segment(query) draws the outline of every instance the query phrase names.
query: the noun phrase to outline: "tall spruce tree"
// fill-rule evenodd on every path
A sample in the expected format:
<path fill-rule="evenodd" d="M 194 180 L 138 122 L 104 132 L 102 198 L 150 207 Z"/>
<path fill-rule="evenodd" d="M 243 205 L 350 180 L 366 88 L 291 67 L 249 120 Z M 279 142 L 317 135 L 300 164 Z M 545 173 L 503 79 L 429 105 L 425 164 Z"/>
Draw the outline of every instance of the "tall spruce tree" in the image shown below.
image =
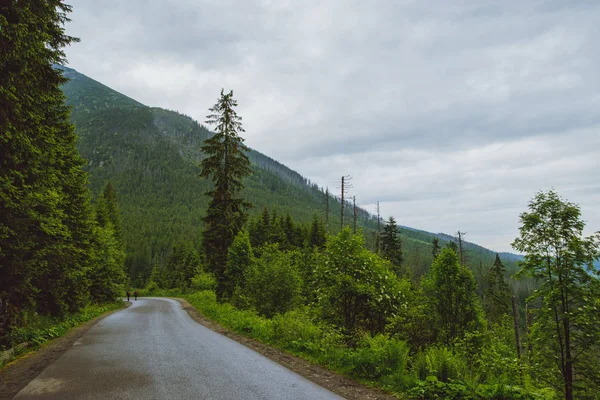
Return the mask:
<path fill-rule="evenodd" d="M 238 232 L 242 227 L 247 217 L 246 211 L 252 205 L 237 196 L 243 187 L 242 179 L 252 173 L 249 160 L 246 153 L 249 149 L 243 144 L 244 140 L 240 135 L 244 130 L 241 123 L 241 117 L 237 115 L 235 109 L 237 102 L 233 97 L 233 92 L 226 93 L 222 90 L 218 102 L 210 109 L 211 113 L 207 118 L 206 123 L 215 126 L 216 132 L 213 136 L 206 140 L 202 149 L 206 157 L 200 162 L 201 170 L 200 177 L 210 178 L 214 184 L 213 189 L 206 193 L 211 199 L 205 218 L 205 227 L 202 236 L 207 263 L 215 275 L 217 281 L 216 292 L 218 301 L 222 301 L 227 287 L 227 278 L 225 272 L 228 250 Z"/>
<path fill-rule="evenodd" d="M 402 245 L 396 222 L 394 218 L 390 216 L 384 227 L 381 237 L 381 250 L 382 256 L 391 262 L 394 266 L 397 274 L 401 276 L 401 268 L 403 260 Z"/>

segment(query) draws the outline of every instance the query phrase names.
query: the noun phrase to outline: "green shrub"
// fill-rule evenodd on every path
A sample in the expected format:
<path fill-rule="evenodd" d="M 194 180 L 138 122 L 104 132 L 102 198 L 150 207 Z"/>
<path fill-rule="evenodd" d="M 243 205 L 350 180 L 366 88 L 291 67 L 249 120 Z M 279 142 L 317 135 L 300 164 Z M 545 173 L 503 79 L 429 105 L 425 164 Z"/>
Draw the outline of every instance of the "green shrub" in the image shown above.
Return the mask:
<path fill-rule="evenodd" d="M 412 370 L 414 371 L 421 380 L 425 380 L 428 376 L 435 376 L 437 380 L 444 382 L 454 379 L 458 379 L 462 378 L 462 374 L 466 369 L 466 363 L 452 352 L 449 348 L 442 346 L 431 346 L 415 356 Z"/>
<path fill-rule="evenodd" d="M 208 272 L 201 272 L 191 277 L 191 288 L 198 291 L 213 290 L 216 288 L 216 280 L 213 273 Z"/>
<path fill-rule="evenodd" d="M 384 376 L 395 374 L 405 375 L 407 370 L 409 347 L 406 342 L 396 339 L 391 339 L 384 335 L 379 334 L 373 337 L 366 335 L 361 338 L 356 349 L 353 353 L 352 359 L 353 363 L 352 374 L 355 376 L 372 380 L 377 380 Z"/>
<path fill-rule="evenodd" d="M 248 301 L 262 316 L 271 317 L 279 313 L 284 313 L 298 306 L 301 302 L 301 290 L 302 284 L 299 272 L 293 264 L 288 254 L 277 251 L 276 248 L 265 248 L 261 257 L 254 262 L 247 271 L 243 291 L 244 296 Z"/>
<path fill-rule="evenodd" d="M 480 400 L 481 398 L 474 392 L 476 391 L 465 384 L 465 383 L 458 381 L 451 380 L 447 382 L 440 381 L 434 376 L 428 376 L 426 380 L 418 382 L 415 387 L 409 390 L 408 393 L 410 399 L 423 400 L 432 400 L 436 399 L 453 400 Z"/>
<path fill-rule="evenodd" d="M 323 335 L 323 331 L 321 327 L 316 325 L 307 313 L 301 310 L 295 310 L 282 314 L 276 315 L 273 319 L 274 339 L 279 345 L 283 346 L 287 349 L 297 352 L 307 352 L 315 355 L 315 348 L 313 344 L 318 343 L 321 339 Z"/>

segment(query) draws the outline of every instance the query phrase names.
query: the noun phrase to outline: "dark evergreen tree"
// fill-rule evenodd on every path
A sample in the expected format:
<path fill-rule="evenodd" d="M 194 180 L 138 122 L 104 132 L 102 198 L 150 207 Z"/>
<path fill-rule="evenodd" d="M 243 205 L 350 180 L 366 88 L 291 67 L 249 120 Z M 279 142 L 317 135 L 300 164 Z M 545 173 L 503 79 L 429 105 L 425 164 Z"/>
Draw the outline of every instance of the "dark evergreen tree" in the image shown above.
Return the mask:
<path fill-rule="evenodd" d="M 384 227 L 381 237 L 381 248 L 382 256 L 389 261 L 395 266 L 395 270 L 398 275 L 401 275 L 401 268 L 403 260 L 402 245 L 396 222 L 394 218 L 390 216 Z"/>
<path fill-rule="evenodd" d="M 297 232 L 295 228 L 293 220 L 290 214 L 288 213 L 285 218 L 283 225 L 284 232 L 288 243 L 291 248 L 299 247 L 302 245 L 298 243 Z"/>
<path fill-rule="evenodd" d="M 325 245 L 327 239 L 326 234 L 326 230 L 325 228 L 319 219 L 316 214 L 313 217 L 313 221 L 311 225 L 309 234 L 308 239 L 308 246 L 312 248 L 313 247 L 323 248 Z"/>
<path fill-rule="evenodd" d="M 439 255 L 440 251 L 439 241 L 438 237 L 434 237 L 432 241 L 432 255 L 434 260 Z"/>
<path fill-rule="evenodd" d="M 457 255 L 459 252 L 458 244 L 455 242 L 451 240 L 446 244 L 445 248 L 452 249 L 450 250 L 454 251 Z"/>
<path fill-rule="evenodd" d="M 92 263 L 92 245 L 94 237 L 94 225 L 87 186 L 87 176 L 82 170 L 83 161 L 75 149 L 76 138 L 60 86 L 67 81 L 60 70 L 54 69 L 52 65 L 65 63 L 63 47 L 77 40 L 63 33 L 70 7 L 57 0 L 32 3 L 12 1 L 0 3 L 0 178 L 0 298 L 0 346 L 7 345 L 11 328 L 21 323 L 23 311 L 34 306 L 39 312 L 60 316 L 67 312 L 77 311 L 87 300 L 89 283 L 83 269 Z"/>
<path fill-rule="evenodd" d="M 122 294 L 124 290 L 123 285 L 126 279 L 124 271 L 124 265 L 126 256 L 123 244 L 121 240 L 117 235 L 115 227 L 121 225 L 119 214 L 111 214 L 111 210 L 118 210 L 118 205 L 116 202 L 116 193 L 110 200 L 112 203 L 109 208 L 108 201 L 104 195 L 100 195 L 96 202 L 96 237 L 94 241 L 94 250 L 93 252 L 94 262 L 87 271 L 88 279 L 90 283 L 89 292 L 91 300 L 98 303 L 102 303 L 112 301 Z"/>
<path fill-rule="evenodd" d="M 204 250 L 209 267 L 215 275 L 217 282 L 216 292 L 218 300 L 222 302 L 227 283 L 225 272 L 227 261 L 227 252 L 234 238 L 242 227 L 247 217 L 246 211 L 251 205 L 238 196 L 243 186 L 242 179 L 252 174 L 250 163 L 246 153 L 250 150 L 243 144 L 244 140 L 240 135 L 244 130 L 241 123 L 241 117 L 237 115 L 235 109 L 237 102 L 233 97 L 233 92 L 226 93 L 222 90 L 218 102 L 209 110 L 213 113 L 207 117 L 206 123 L 216 127 L 216 133 L 204 142 L 202 150 L 206 156 L 201 162 L 201 170 L 200 177 L 210 178 L 214 184 L 214 188 L 207 193 L 211 198 L 205 218 L 205 228 L 202 235 Z"/>
<path fill-rule="evenodd" d="M 289 250 L 290 246 L 287 240 L 287 235 L 285 234 L 284 227 L 285 222 L 282 217 L 276 215 L 275 211 L 272 217 L 271 236 L 268 243 L 278 243 L 281 250 Z"/>
<path fill-rule="evenodd" d="M 492 324 L 500 322 L 503 315 L 510 315 L 511 307 L 511 298 L 512 294 L 510 288 L 504 278 L 505 268 L 500 259 L 497 253 L 492 269 L 491 267 L 485 276 L 484 283 L 485 288 L 484 293 L 484 306 L 489 322 Z"/>
<path fill-rule="evenodd" d="M 116 239 L 122 244 L 123 242 L 123 234 L 122 230 L 120 212 L 116 192 L 114 188 L 110 182 L 104 188 L 102 196 L 105 202 L 106 206 L 106 211 L 109 219 L 112 224 L 115 234 Z"/>

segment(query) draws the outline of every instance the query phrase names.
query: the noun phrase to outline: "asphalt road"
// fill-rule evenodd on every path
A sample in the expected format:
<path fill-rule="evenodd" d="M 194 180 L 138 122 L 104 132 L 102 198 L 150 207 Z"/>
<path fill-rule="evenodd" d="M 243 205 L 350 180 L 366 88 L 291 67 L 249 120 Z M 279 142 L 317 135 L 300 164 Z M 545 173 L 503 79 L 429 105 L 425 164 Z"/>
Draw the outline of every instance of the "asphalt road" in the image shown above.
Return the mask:
<path fill-rule="evenodd" d="M 177 301 L 166 299 L 153 299 L 145 298 L 134 302 L 131 307 L 111 315 L 94 326 L 67 351 L 17 394 L 16 399 L 267 399 L 340 399 L 336 395 L 302 377 L 248 348 L 193 321 Z"/>

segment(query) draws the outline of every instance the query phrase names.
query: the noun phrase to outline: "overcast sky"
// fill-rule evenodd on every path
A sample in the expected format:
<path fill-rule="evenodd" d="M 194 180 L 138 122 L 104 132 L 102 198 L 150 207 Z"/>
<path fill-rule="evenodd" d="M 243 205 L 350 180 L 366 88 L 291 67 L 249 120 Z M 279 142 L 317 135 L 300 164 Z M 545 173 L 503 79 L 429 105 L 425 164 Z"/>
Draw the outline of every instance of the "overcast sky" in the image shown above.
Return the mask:
<path fill-rule="evenodd" d="M 468 0 L 420 1 L 308 0 L 180 0 L 174 1 L 126 0 L 71 0 L 74 9 L 66 32 L 82 39 L 66 51 L 71 67 L 143 103 L 182 112 L 202 122 L 222 88 L 233 89 L 245 127 L 247 144 L 287 165 L 322 186 L 337 187 L 340 175 L 352 175 L 357 203 L 374 212 L 374 203 L 379 200 L 383 217 L 392 215 L 403 225 L 434 232 L 467 231 L 466 239 L 498 251 L 508 251 L 518 232 L 518 217 L 536 191 L 554 188 L 565 198 L 580 205 L 588 233 L 600 229 L 600 1 Z"/>

